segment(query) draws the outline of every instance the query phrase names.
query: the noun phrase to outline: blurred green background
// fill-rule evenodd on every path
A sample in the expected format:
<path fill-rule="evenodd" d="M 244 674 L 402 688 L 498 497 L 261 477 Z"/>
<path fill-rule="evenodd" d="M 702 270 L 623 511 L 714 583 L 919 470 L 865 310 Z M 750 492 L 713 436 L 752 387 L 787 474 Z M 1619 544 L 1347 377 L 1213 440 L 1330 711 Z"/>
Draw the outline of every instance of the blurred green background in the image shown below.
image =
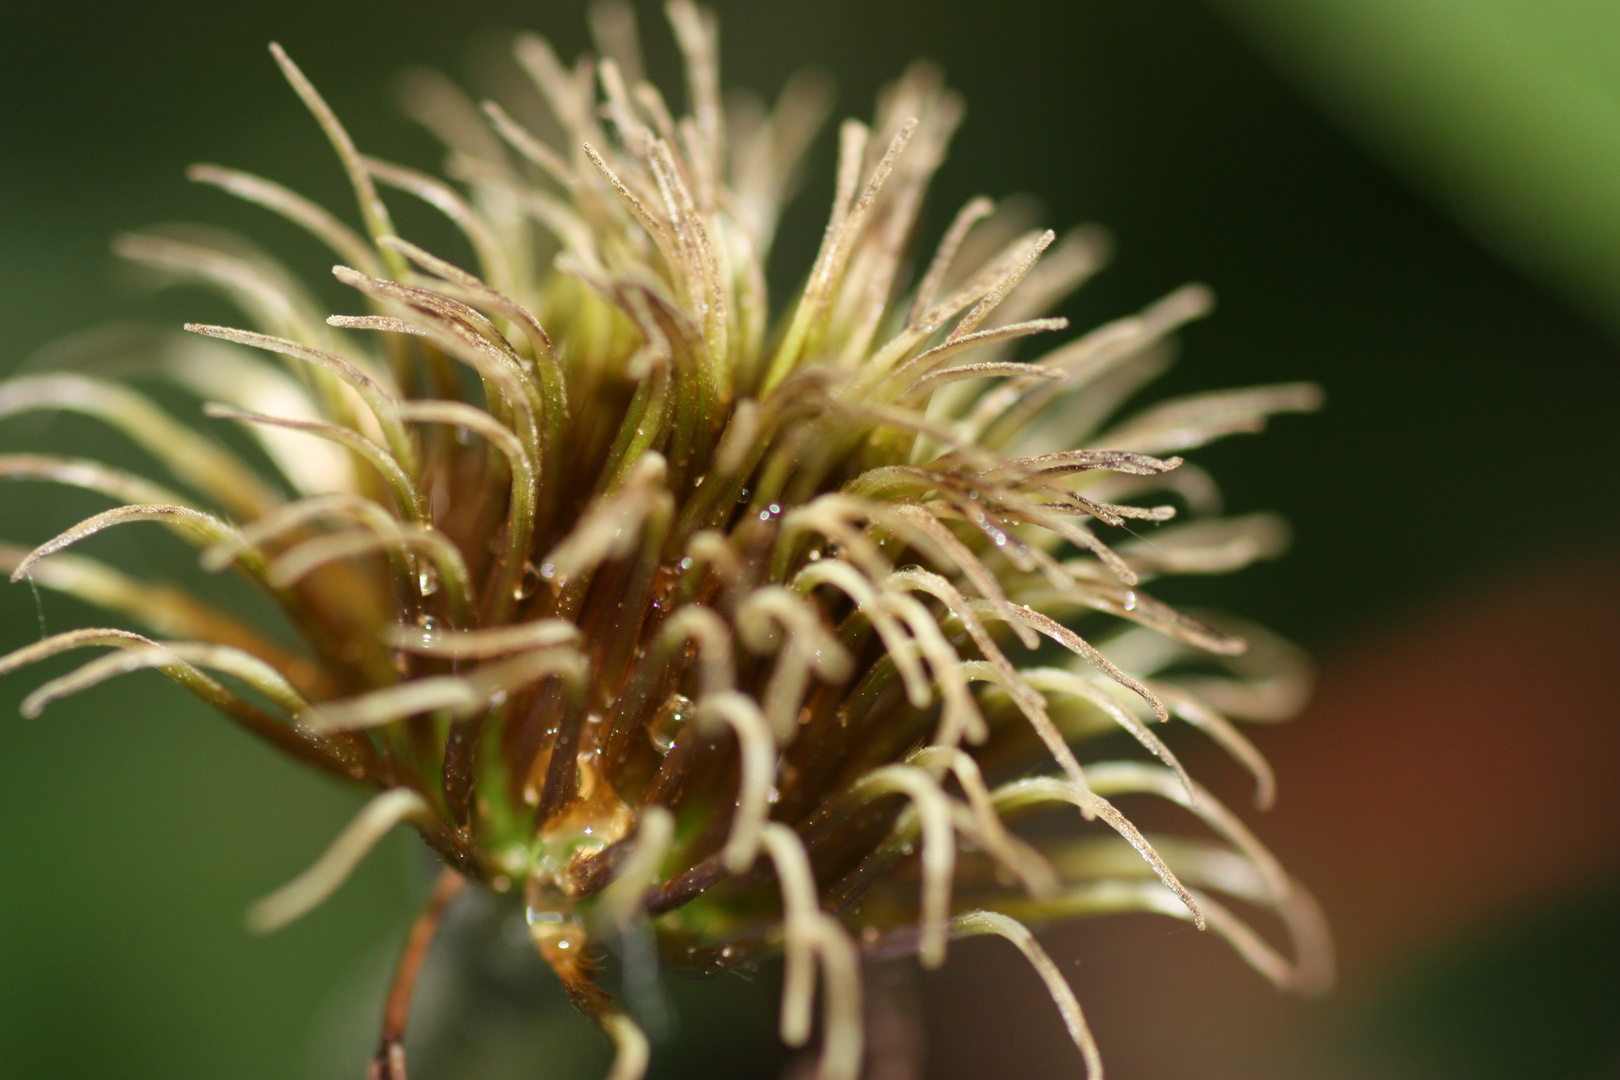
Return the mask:
<path fill-rule="evenodd" d="M 1328 665 L 1429 610 L 1527 567 L 1615 555 L 1620 371 L 1620 7 L 1591 0 L 1072 0 L 986 5 L 958 0 L 727 2 L 720 10 L 726 82 L 772 94 L 793 67 L 819 65 L 837 77 L 841 114 L 868 115 L 875 91 L 917 56 L 939 60 L 970 110 L 931 200 L 933 232 L 970 194 L 1034 193 L 1055 227 L 1099 221 L 1120 241 L 1115 263 L 1064 310 L 1082 327 L 1134 310 L 1189 279 L 1215 286 L 1217 315 L 1186 332 L 1182 361 L 1153 394 L 1308 377 L 1328 388 L 1326 412 L 1198 453 L 1237 511 L 1279 507 L 1296 525 L 1296 550 L 1284 560 L 1170 594 L 1243 612 L 1312 647 Z M 280 762 L 150 675 L 121 682 L 21 722 L 14 706 L 37 676 L 0 685 L 0 1075 L 8 1077 L 357 1077 L 392 955 L 429 878 L 412 842 L 396 836 L 327 907 L 272 939 L 246 935 L 242 907 L 302 868 L 352 812 L 356 798 Z M 0 41 L 0 363 L 6 371 L 62 336 L 114 321 L 230 320 L 211 296 L 144 293 L 106 251 L 112 234 L 158 221 L 196 220 L 245 230 L 319 284 L 327 260 L 292 228 L 182 178 L 188 162 L 212 161 L 261 172 L 334 207 L 347 207 L 345 185 L 323 142 L 263 51 L 271 38 L 287 46 L 369 152 L 433 168 L 435 145 L 396 110 L 389 80 L 412 65 L 436 65 L 483 94 L 502 89 L 497 60 L 512 29 L 541 30 L 569 57 L 587 44 L 577 4 L 388 0 L 261 5 L 175 0 L 144 5 L 8 3 Z M 1620 1067 L 1614 933 L 1614 852 L 1596 851 L 1584 891 L 1455 938 L 1312 1015 L 1309 1054 L 1371 1064 L 1369 1076 L 1595 1077 Z M 525 970 L 497 1000 L 462 1004 L 488 1029 L 478 1056 L 422 1064 L 419 1076 L 504 1076 L 503 1053 L 537 1076 L 599 1076 L 606 1049 L 536 971 Z M 775 1068 L 768 989 L 725 979 L 681 994 L 680 1045 L 659 1052 L 658 1075 L 747 1075 Z M 810 260 L 830 194 L 831 144 L 825 137 L 773 261 L 778 298 Z M 0 491 L 0 534 L 34 543 L 99 505 L 20 484 Z M 0 648 L 96 618 L 69 602 L 19 587 L 0 592 Z M 110 446 L 88 426 L 28 420 L 0 429 L 0 448 Z M 114 544 L 127 566 L 184 574 L 184 557 L 166 536 L 132 530 Z M 676 70 L 662 20 L 644 6 L 643 37 L 666 87 Z M 1108 1033 L 1123 1062 L 1154 1029 Z M 402 227 L 441 242 L 432 217 L 404 212 Z M 1247 1075 L 1212 1064 L 1184 1075 Z"/>

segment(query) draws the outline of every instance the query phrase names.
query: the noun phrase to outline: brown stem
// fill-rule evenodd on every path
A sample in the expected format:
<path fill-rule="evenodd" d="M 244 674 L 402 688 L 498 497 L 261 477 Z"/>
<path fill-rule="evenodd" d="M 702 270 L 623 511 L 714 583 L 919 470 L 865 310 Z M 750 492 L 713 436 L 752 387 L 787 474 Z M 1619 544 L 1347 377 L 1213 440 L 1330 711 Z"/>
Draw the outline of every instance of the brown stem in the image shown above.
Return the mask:
<path fill-rule="evenodd" d="M 403 1040 L 416 981 L 447 907 L 466 885 L 465 879 L 453 869 L 446 868 L 441 874 L 427 903 L 414 924 L 401 954 L 385 1007 L 379 1048 L 368 1070 L 368 1080 L 406 1080 Z"/>

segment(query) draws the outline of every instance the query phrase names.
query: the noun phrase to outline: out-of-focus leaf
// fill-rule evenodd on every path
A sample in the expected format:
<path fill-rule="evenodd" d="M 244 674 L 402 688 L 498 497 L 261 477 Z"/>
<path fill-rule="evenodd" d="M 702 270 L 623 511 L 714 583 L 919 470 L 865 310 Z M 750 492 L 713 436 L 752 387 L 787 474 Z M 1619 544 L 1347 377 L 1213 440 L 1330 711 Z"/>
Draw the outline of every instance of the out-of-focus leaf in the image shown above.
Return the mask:
<path fill-rule="evenodd" d="M 1612 327 L 1620 328 L 1620 66 L 1613 57 L 1620 42 L 1620 5 L 1610 0 L 1212 0 L 1272 54 L 1274 59 L 1365 141 L 1443 202 L 1483 239 L 1577 299 Z"/>

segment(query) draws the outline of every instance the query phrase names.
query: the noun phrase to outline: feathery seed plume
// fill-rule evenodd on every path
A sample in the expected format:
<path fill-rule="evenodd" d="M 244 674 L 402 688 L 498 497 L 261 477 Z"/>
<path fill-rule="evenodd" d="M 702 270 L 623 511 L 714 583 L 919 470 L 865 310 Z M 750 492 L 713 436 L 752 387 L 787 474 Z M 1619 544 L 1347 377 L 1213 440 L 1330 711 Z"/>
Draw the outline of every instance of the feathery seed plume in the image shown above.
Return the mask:
<path fill-rule="evenodd" d="M 1287 537 L 1274 516 L 1216 517 L 1212 482 L 1179 454 L 1320 401 L 1308 384 L 1193 395 L 1114 420 L 1116 408 L 1165 365 L 1168 337 L 1211 305 L 1197 285 L 1027 361 L 1013 358 L 1021 340 L 1067 328 L 1042 313 L 1099 267 L 1096 235 L 1025 231 L 984 197 L 962 208 L 932 255 L 913 262 L 922 197 L 962 111 L 932 68 L 915 66 L 882 95 L 874 122 L 841 125 L 832 215 L 802 288 L 774 317 L 763 262 L 829 97 L 817 79 L 790 78 L 774 108 L 721 102 L 713 15 L 677 0 L 667 10 L 687 67 L 684 114 L 644 79 L 626 4 L 600 3 L 592 17 L 603 55 L 566 66 L 541 37 L 521 37 L 515 55 L 544 98 L 562 138 L 546 141 L 493 102 L 477 108 L 444 80 L 419 78 L 407 103 L 446 143 L 453 183 L 365 155 L 290 57 L 272 45 L 275 60 L 329 139 L 357 197 L 362 231 L 271 180 L 210 164 L 189 175 L 289 219 L 330 247 L 356 313 L 323 317 L 287 271 L 244 248 L 151 232 L 119 240 L 124 257 L 226 293 L 256 329 L 187 325 L 211 342 L 172 352 L 165 367 L 214 420 L 247 426 L 281 475 L 261 476 L 234 451 L 125 386 L 69 371 L 26 375 L 0 384 L 0 416 L 64 409 L 104 420 L 168 469 L 163 484 L 96 462 L 35 454 L 0 456 L 0 475 L 87 487 L 118 504 L 32 549 L 0 548 L 11 576 L 80 597 L 144 628 L 61 632 L 0 659 L 0 673 L 83 646 L 112 650 L 29 695 L 24 714 L 120 674 L 155 668 L 286 753 L 375 793 L 311 869 L 252 907 L 251 925 L 273 930 L 320 904 L 387 830 L 408 821 L 447 867 L 400 964 L 372 1077 L 404 1080 L 403 1031 L 415 975 L 438 920 L 466 882 L 522 899 L 536 950 L 617 1048 L 614 1080 L 641 1076 L 650 1043 L 599 976 L 599 953 L 623 934 L 653 932 L 666 965 L 706 972 L 784 956 L 781 1038 L 800 1046 L 819 1033 L 822 1076 L 850 1080 L 863 1070 L 862 958 L 913 953 L 932 968 L 962 936 L 1003 936 L 1035 966 L 1094 1079 L 1103 1069 L 1078 1001 L 1028 926 L 1099 912 L 1154 911 L 1210 928 L 1280 988 L 1311 992 L 1330 979 L 1330 951 L 1315 905 L 1232 813 L 1189 777 L 1159 733 L 1172 718 L 1202 730 L 1253 774 L 1259 805 L 1272 801 L 1271 770 L 1233 720 L 1281 720 L 1299 707 L 1309 676 L 1295 649 L 1252 627 L 1182 615 L 1144 591 L 1157 575 L 1230 571 L 1279 552 Z M 190 594 L 64 550 L 94 532 L 156 521 L 199 548 L 204 569 L 244 574 L 302 635 L 295 649 Z M 383 194 L 425 200 L 462 231 L 477 265 L 461 268 L 397 235 Z M 1207 837 L 1145 835 L 1112 801 L 1145 794 L 1185 807 Z M 1279 951 L 1213 894 L 1277 914 L 1293 945 Z M 1144 748 L 1140 759 L 1082 760 L 1082 747 L 1121 728 Z M 1075 836 L 1025 839 L 1016 823 L 1040 812 L 1074 815 Z"/>

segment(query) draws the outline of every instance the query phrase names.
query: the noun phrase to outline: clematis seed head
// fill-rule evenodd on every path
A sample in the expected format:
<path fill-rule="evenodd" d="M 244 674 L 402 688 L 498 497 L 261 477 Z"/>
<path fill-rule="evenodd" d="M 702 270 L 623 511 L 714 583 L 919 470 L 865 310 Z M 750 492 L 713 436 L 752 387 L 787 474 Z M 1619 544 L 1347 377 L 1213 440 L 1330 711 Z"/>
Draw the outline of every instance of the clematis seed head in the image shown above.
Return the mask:
<path fill-rule="evenodd" d="M 1234 721 L 1282 719 L 1300 706 L 1309 676 L 1296 650 L 1253 626 L 1183 614 L 1150 595 L 1157 576 L 1231 571 L 1281 551 L 1287 532 L 1274 516 L 1219 517 L 1212 481 L 1182 455 L 1321 400 L 1309 384 L 1192 395 L 1118 419 L 1118 407 L 1164 367 L 1170 336 L 1212 304 L 1198 285 L 1026 360 L 1024 339 L 1066 334 L 1067 321 L 1044 314 L 1106 258 L 1095 232 L 1027 231 L 987 197 L 962 207 L 931 254 L 917 248 L 923 196 L 963 110 L 932 67 L 914 66 L 882 94 L 874 120 L 839 126 L 835 192 L 823 240 L 796 293 L 775 300 L 763 265 L 829 95 L 816 79 L 791 78 L 773 107 L 721 100 L 715 18 L 684 0 L 666 9 L 687 68 L 682 110 L 644 78 L 627 5 L 592 9 L 602 55 L 566 65 L 539 36 L 514 45 L 560 136 L 544 139 L 492 101 L 476 106 L 442 78 L 416 79 L 406 103 L 446 143 L 448 180 L 366 155 L 288 54 L 272 44 L 273 58 L 328 139 L 358 201 L 357 225 L 269 179 L 210 164 L 189 175 L 292 221 L 329 248 L 353 305 L 328 316 L 281 266 L 243 246 L 154 231 L 119 239 L 124 257 L 226 294 L 252 329 L 190 324 L 191 340 L 159 357 L 164 372 L 200 400 L 200 419 L 180 420 L 128 386 L 64 370 L 0 382 L 0 417 L 62 409 L 104 422 L 156 460 L 166 475 L 152 481 L 104 463 L 38 454 L 0 456 L 0 477 L 77 485 L 117 504 L 31 549 L 0 547 L 11 576 L 77 596 L 134 625 L 57 633 L 0 659 L 0 673 L 82 647 L 110 650 L 27 697 L 25 714 L 119 675 L 155 668 L 285 753 L 370 791 L 371 800 L 310 869 L 251 908 L 252 927 L 271 931 L 319 905 L 386 831 L 408 822 L 446 865 L 390 996 L 373 1078 L 401 1080 L 410 988 L 436 922 L 466 884 L 517 897 L 536 947 L 576 1004 L 616 1042 L 615 1080 L 641 1076 L 651 1047 L 599 969 L 599 955 L 624 935 L 651 933 L 667 966 L 707 972 L 784 957 L 780 1036 L 795 1047 L 816 1039 L 825 1080 L 853 1080 L 863 1069 L 862 959 L 909 954 L 935 968 L 958 937 L 997 934 L 1031 960 L 1094 1079 L 1103 1069 L 1078 1001 L 1028 927 L 1080 915 L 1152 911 L 1208 927 L 1281 988 L 1311 992 L 1331 978 L 1331 955 L 1316 906 L 1232 812 L 1189 776 L 1162 735 L 1169 720 L 1200 729 L 1253 774 L 1259 804 L 1273 800 L 1273 774 Z M 67 549 L 94 533 L 155 522 L 196 548 L 205 571 L 244 575 L 298 632 L 290 645 L 197 591 L 139 579 Z M 459 229 L 474 259 L 463 267 L 397 234 L 389 203 L 423 200 Z M 1190 835 L 1144 834 L 1114 804 L 1119 798 L 1154 797 L 1186 810 Z M 1276 948 L 1215 895 L 1275 913 L 1293 942 Z M 270 475 L 213 436 L 217 425 L 240 425 L 260 443 Z M 1072 830 L 1020 834 L 1024 818 L 1067 813 Z M 1140 753 L 1101 740 L 1121 731 Z"/>

